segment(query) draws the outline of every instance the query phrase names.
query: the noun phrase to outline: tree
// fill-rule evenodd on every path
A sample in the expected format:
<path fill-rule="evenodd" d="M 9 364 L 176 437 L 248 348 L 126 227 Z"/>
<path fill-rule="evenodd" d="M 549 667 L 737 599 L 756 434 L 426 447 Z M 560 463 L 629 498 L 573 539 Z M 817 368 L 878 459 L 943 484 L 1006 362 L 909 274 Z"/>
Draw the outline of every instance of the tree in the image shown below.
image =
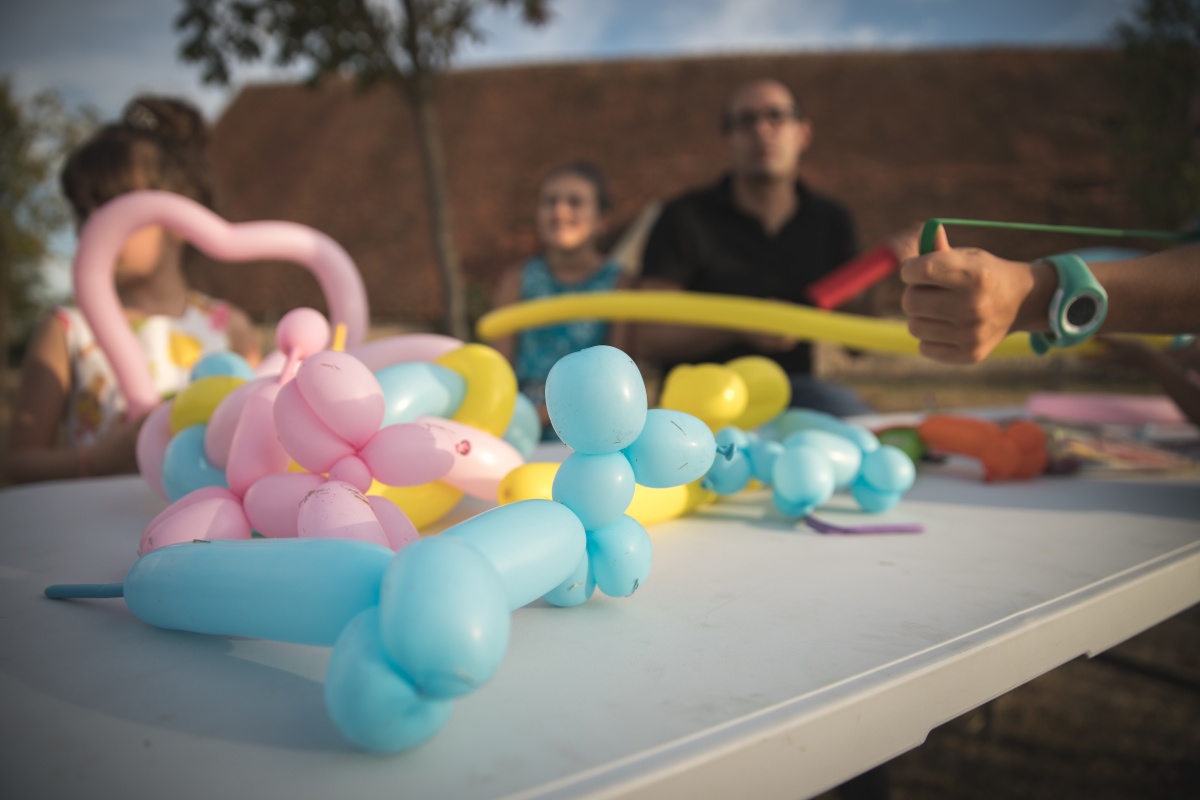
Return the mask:
<path fill-rule="evenodd" d="M 1200 164 L 1193 152 L 1188 117 L 1189 101 L 1196 96 L 1200 102 L 1200 0 L 1141 0 L 1131 19 L 1118 24 L 1114 31 L 1123 51 L 1122 71 L 1131 113 L 1124 125 L 1119 162 L 1150 223 L 1174 227 L 1200 209 Z"/>
<path fill-rule="evenodd" d="M 94 111 L 69 112 L 55 92 L 43 92 L 23 102 L 16 97 L 7 78 L 0 78 L 0 298 L 0 368 L 7 370 L 10 346 L 26 338 L 47 300 L 42 266 L 51 253 L 50 240 L 70 222 L 69 209 L 51 180 L 62 158 L 95 123 Z"/>
<path fill-rule="evenodd" d="M 331 74 L 352 74 L 363 87 L 381 83 L 395 87 L 412 108 L 423 166 L 431 218 L 434 248 L 442 277 L 445 300 L 444 328 L 448 334 L 464 340 L 469 338 L 465 287 L 456 250 L 436 105 L 437 77 L 448 69 L 459 43 L 466 39 L 480 40 L 482 35 L 475 23 L 483 6 L 519 6 L 525 22 L 539 25 L 548 19 L 547 0 L 253 0 L 184 0 L 184 9 L 174 23 L 184 36 L 179 52 L 183 61 L 202 64 L 205 83 L 229 84 L 231 59 L 246 63 L 264 58 L 270 49 L 279 67 L 305 61 L 312 69 L 307 81 L 314 86 Z"/>

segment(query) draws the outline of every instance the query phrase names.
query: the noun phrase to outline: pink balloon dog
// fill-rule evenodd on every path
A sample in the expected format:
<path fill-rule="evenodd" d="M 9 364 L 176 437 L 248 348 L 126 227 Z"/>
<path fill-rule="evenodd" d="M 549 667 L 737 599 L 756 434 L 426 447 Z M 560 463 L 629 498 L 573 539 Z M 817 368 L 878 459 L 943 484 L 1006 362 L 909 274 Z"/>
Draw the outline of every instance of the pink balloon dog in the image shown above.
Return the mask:
<path fill-rule="evenodd" d="M 417 531 L 402 510 L 386 497 L 365 496 L 374 479 L 391 486 L 419 485 L 443 478 L 455 464 L 458 431 L 422 422 L 381 426 L 385 411 L 383 391 L 370 369 L 348 353 L 324 350 L 310 354 L 314 343 L 327 340 L 327 325 L 319 313 L 299 308 L 281 319 L 276 339 L 288 362 L 277 379 L 258 379 L 234 391 L 216 410 L 208 432 L 218 431 L 213 443 L 206 440 L 206 451 L 222 457 L 229 487 L 207 487 L 187 494 L 151 521 L 142 536 L 141 554 L 176 542 L 215 538 L 246 539 L 254 530 L 267 537 L 329 536 L 370 541 L 395 550 L 417 539 Z M 310 473 L 287 472 L 291 459 Z"/>

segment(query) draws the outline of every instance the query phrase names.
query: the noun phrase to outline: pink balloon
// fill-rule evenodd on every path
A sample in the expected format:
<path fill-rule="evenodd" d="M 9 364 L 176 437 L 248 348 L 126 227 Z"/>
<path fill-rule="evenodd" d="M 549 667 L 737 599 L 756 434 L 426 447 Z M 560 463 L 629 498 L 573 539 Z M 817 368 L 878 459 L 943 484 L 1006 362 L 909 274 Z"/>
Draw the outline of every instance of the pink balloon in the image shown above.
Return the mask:
<path fill-rule="evenodd" d="M 299 537 L 323 537 L 353 539 L 389 546 L 387 537 L 368 500 L 363 494 L 348 484 L 329 480 L 308 493 L 301 502 L 297 517 L 297 531 Z"/>
<path fill-rule="evenodd" d="M 226 470 L 232 440 L 247 399 L 262 383 L 261 379 L 243 384 L 232 391 L 218 404 L 207 424 L 204 442 L 205 456 L 215 468 Z"/>
<path fill-rule="evenodd" d="M 331 340 L 330 325 L 323 315 L 314 309 L 304 307 L 291 310 L 283 316 L 277 324 L 275 334 L 276 347 L 284 353 L 286 357 L 293 357 L 303 360 L 328 347 Z"/>
<path fill-rule="evenodd" d="M 333 465 L 328 474 L 330 480 L 345 482 L 353 486 L 361 492 L 368 492 L 373 480 L 372 472 L 360 456 L 347 456 Z"/>
<path fill-rule="evenodd" d="M 225 497 L 231 493 L 225 487 L 213 486 L 207 486 L 193 491 L 182 497 L 157 514 L 147 525 L 145 529 L 147 531 L 153 528 L 163 520 L 187 506 L 202 500 Z"/>
<path fill-rule="evenodd" d="M 386 536 L 389 547 L 394 550 L 399 550 L 403 547 L 416 541 L 419 537 L 419 533 L 403 510 L 390 500 L 381 496 L 368 496 L 368 501 Z"/>
<path fill-rule="evenodd" d="M 357 449 L 362 447 L 379 429 L 385 413 L 385 403 L 382 389 L 374 375 L 357 359 L 345 352 L 321 351 L 305 360 L 295 378 L 301 393 L 311 409 L 335 434 Z"/>
<path fill-rule="evenodd" d="M 139 552 L 143 555 L 163 546 L 197 540 L 228 539 L 248 539 L 251 535 L 251 528 L 238 497 L 222 487 L 206 487 L 185 496 L 153 519 L 142 535 Z"/>
<path fill-rule="evenodd" d="M 462 347 L 462 341 L 452 337 L 436 334 L 407 334 L 367 342 L 353 346 L 347 345 L 346 351 L 358 359 L 372 372 L 393 364 L 411 361 L 433 362 L 446 353 Z"/>
<path fill-rule="evenodd" d="M 454 453 L 455 459 L 452 467 L 440 480 L 476 498 L 495 502 L 498 498 L 499 483 L 508 473 L 525 463 L 519 451 L 506 441 L 474 427 L 452 420 L 430 417 L 420 417 L 413 424 L 426 426 L 438 440 L 440 448 Z"/>
<path fill-rule="evenodd" d="M 155 492 L 165 499 L 167 496 L 162 484 L 161 472 L 164 453 L 172 435 L 170 424 L 171 401 L 161 404 L 150 413 L 139 431 L 135 451 L 139 472 Z"/>
<path fill-rule="evenodd" d="M 114 269 L 121 247 L 132 232 L 150 225 L 163 225 L 213 258 L 226 261 L 281 259 L 303 264 L 315 275 L 326 297 L 334 324 L 345 323 L 347 347 L 363 341 L 369 320 L 366 294 L 360 275 L 346 252 L 329 237 L 304 225 L 287 222 L 254 222 L 230 224 L 190 198 L 163 191 L 136 191 L 119 196 L 92 213 L 79 234 L 73 269 L 74 295 L 101 348 L 110 361 L 132 417 L 149 410 L 159 403 L 147 360 L 121 309 L 114 282 Z"/>
<path fill-rule="evenodd" d="M 415 486 L 439 480 L 453 468 L 456 460 L 453 436 L 438 436 L 429 425 L 414 423 L 401 423 L 382 428 L 362 450 L 360 455 L 376 478 L 383 484 L 391 486 Z"/>
<path fill-rule="evenodd" d="M 310 407 L 301 393 L 295 380 L 284 385 L 276 398 L 274 409 L 274 421 L 279 440 L 286 451 L 297 463 L 312 472 L 325 474 L 339 460 L 355 453 L 354 448 L 330 430 Z"/>
<path fill-rule="evenodd" d="M 290 462 L 288 454 L 284 449 L 275 430 L 274 404 L 281 389 L 278 383 L 268 380 L 257 382 L 257 387 L 246 399 L 231 442 L 225 471 L 228 487 L 240 498 L 254 482 L 266 475 L 286 470 Z"/>
<path fill-rule="evenodd" d="M 290 473 L 284 472 L 265 476 L 251 485 L 243 497 L 244 510 L 252 528 L 263 536 L 275 538 L 289 538 L 297 536 L 297 523 L 299 508 L 306 495 L 325 482 L 321 476 L 310 473 Z"/>

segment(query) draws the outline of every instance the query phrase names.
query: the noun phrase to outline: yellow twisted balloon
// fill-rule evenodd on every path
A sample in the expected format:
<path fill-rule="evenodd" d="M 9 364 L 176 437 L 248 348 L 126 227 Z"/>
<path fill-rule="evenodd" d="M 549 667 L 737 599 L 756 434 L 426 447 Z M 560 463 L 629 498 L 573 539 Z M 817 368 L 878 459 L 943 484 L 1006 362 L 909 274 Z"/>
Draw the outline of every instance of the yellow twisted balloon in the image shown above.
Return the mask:
<path fill-rule="evenodd" d="M 919 355 L 919 340 L 909 334 L 905 322 L 816 309 L 775 300 L 703 293 L 625 290 L 621 291 L 582 293 L 530 300 L 499 308 L 484 315 L 477 324 L 477 333 L 482 340 L 492 340 L 513 334 L 524 329 L 585 319 L 680 324 L 788 336 L 801 340 L 834 342 L 853 349 L 885 353 Z M 1012 334 L 1002 341 L 989 357 L 1028 357 L 1034 355 L 1027 334 Z M 1103 347 L 1090 341 L 1074 348 L 1052 350 L 1048 355 L 1100 353 Z M 1170 337 L 1143 337 L 1147 341 L 1165 345 Z"/>

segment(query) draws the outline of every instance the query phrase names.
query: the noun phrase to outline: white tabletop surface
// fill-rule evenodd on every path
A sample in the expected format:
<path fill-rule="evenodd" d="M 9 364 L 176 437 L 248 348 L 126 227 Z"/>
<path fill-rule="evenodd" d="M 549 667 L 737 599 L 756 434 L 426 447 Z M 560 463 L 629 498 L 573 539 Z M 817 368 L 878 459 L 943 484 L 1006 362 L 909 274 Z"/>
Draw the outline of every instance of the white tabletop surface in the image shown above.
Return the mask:
<path fill-rule="evenodd" d="M 168 631 L 140 623 L 119 600 L 50 601 L 41 592 L 52 583 L 122 581 L 145 523 L 164 506 L 138 478 L 102 479 L 0 490 L 0 796 L 15 798 L 237 798 L 714 797 L 797 798 L 817 793 L 920 743 L 930 729 L 1080 654 L 1100 652 L 1200 600 L 1200 483 L 1195 478 L 1121 479 L 1046 478 L 1024 483 L 983 484 L 969 463 L 922 469 L 915 487 L 884 520 L 925 523 L 924 534 L 825 536 L 775 518 L 765 493 L 747 493 L 687 518 L 654 526 L 655 561 L 651 577 L 631 599 L 596 597 L 581 608 L 557 609 L 538 603 L 515 612 L 510 646 L 497 676 L 479 691 L 457 702 L 446 727 L 427 745 L 397 756 L 360 753 L 340 739 L 323 710 L 323 680 L 329 649 Z M 879 522 L 844 505 L 822 515 L 838 522 Z"/>

